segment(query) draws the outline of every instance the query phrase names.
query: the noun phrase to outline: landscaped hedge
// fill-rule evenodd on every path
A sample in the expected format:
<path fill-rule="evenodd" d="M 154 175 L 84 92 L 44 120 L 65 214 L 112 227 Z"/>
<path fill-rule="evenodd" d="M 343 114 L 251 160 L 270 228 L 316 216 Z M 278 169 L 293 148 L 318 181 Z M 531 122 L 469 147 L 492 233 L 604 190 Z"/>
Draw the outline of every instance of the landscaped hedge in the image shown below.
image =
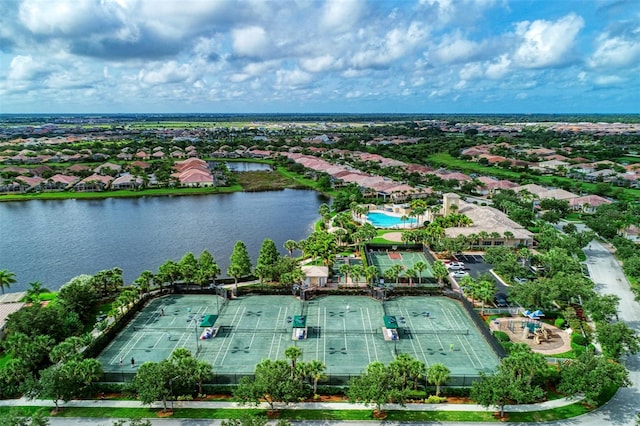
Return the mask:
<path fill-rule="evenodd" d="M 501 331 L 495 330 L 497 331 L 493 331 L 493 334 L 499 342 L 509 342 L 510 340 L 510 338 L 507 333 Z"/>
<path fill-rule="evenodd" d="M 563 328 L 563 327 L 566 322 L 564 318 L 557 318 L 554 322 L 554 326 L 558 328 Z"/>
<path fill-rule="evenodd" d="M 571 338 L 571 343 L 579 346 L 583 346 L 584 347 L 588 342 L 586 338 L 580 334 L 573 334 Z"/>

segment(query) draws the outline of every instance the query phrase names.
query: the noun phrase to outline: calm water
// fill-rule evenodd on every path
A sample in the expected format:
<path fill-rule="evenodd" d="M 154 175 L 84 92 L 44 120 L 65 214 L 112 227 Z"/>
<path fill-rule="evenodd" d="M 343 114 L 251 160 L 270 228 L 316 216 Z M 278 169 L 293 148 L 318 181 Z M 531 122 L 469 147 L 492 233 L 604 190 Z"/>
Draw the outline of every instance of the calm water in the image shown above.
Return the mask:
<path fill-rule="evenodd" d="M 262 163 L 254 163 L 241 161 L 239 162 L 224 162 L 229 170 L 235 172 L 263 171 L 267 171 L 272 170 L 271 165 Z"/>
<path fill-rule="evenodd" d="M 281 247 L 288 238 L 298 241 L 308 237 L 317 218 L 319 206 L 329 201 L 314 191 L 294 190 L 269 192 L 221 194 L 205 196 L 153 197 L 122 199 L 43 201 L 0 203 L 0 268 L 15 272 L 17 281 L 9 291 L 24 291 L 32 281 L 40 281 L 49 289 L 56 289 L 80 273 L 93 274 L 100 270 L 118 266 L 123 269 L 125 282 L 130 283 L 144 270 L 157 271 L 158 267 L 169 259 L 177 261 L 189 250 L 198 256 L 204 248 L 211 252 L 225 276 L 233 246 L 239 240 L 245 242 L 254 264 L 264 238 L 272 238 L 283 255 L 287 252 Z"/>

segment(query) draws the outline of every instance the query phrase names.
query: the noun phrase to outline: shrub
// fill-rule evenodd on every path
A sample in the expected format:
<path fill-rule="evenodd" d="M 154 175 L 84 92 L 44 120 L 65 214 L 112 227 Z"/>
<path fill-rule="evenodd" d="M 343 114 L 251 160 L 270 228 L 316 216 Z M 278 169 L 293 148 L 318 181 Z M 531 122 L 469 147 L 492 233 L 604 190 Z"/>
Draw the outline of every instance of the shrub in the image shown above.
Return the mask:
<path fill-rule="evenodd" d="M 426 403 L 431 404 L 439 404 L 445 402 L 446 402 L 447 398 L 433 395 L 430 395 L 425 401 Z"/>
<path fill-rule="evenodd" d="M 579 346 L 585 346 L 587 343 L 587 339 L 580 334 L 573 334 L 571 340 L 572 343 Z"/>
<path fill-rule="evenodd" d="M 467 387 L 443 387 L 441 390 L 441 394 L 445 396 L 456 397 L 468 397 L 470 394 L 471 388 Z"/>
<path fill-rule="evenodd" d="M 510 353 L 513 346 L 514 345 L 513 342 L 500 342 L 500 344 L 504 350 L 506 354 L 508 354 Z"/>
<path fill-rule="evenodd" d="M 494 331 L 493 330 L 493 334 L 499 342 L 509 342 L 510 340 L 510 338 L 507 333 L 500 331 L 496 331 L 498 330 Z"/>
<path fill-rule="evenodd" d="M 554 326 L 558 328 L 563 328 L 563 327 L 566 322 L 563 318 L 557 318 L 554 322 Z"/>

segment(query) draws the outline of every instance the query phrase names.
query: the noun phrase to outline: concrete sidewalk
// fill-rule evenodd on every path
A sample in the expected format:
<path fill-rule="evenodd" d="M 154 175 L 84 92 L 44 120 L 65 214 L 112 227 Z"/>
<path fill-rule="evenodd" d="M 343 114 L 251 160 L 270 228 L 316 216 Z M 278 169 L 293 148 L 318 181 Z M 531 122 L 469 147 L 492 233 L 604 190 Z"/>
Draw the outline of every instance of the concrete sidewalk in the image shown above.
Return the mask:
<path fill-rule="evenodd" d="M 487 408 L 477 404 L 433 404 L 411 403 L 403 407 L 398 404 L 384 404 L 384 410 L 421 411 L 477 411 L 490 412 L 497 411 L 496 407 Z M 370 410 L 371 406 L 367 407 L 362 404 L 356 404 L 345 402 L 326 403 L 322 402 L 310 402 L 285 405 L 279 403 L 276 408 L 294 410 Z M 60 402 L 59 407 L 93 407 L 116 408 L 150 408 L 139 401 L 131 400 L 71 400 L 66 403 Z M 522 412 L 541 411 L 566 406 L 578 402 L 580 398 L 563 398 L 555 400 L 542 402 L 537 404 L 505 405 L 505 412 Z M 221 401 L 174 401 L 173 408 L 207 408 L 211 409 L 230 408 L 244 409 L 256 408 L 252 405 L 241 405 L 235 402 Z M 52 407 L 56 405 L 50 400 L 31 400 L 24 398 L 5 400 L 0 400 L 0 406 L 32 406 Z M 162 408 L 162 402 L 151 403 L 151 408 Z M 258 406 L 264 409 L 269 408 L 268 404 L 263 403 Z M 172 406 L 169 401 L 168 406 Z"/>

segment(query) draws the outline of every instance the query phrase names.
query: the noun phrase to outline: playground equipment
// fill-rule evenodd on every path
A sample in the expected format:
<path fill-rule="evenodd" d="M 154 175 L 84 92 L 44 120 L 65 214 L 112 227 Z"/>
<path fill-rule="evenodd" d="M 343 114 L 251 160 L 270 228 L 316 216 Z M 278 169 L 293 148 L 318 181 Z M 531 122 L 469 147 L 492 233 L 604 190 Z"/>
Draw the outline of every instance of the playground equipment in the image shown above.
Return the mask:
<path fill-rule="evenodd" d="M 545 316 L 543 312 L 541 310 L 537 310 L 532 312 L 528 310 L 523 311 L 523 315 L 531 319 L 537 320 Z"/>

